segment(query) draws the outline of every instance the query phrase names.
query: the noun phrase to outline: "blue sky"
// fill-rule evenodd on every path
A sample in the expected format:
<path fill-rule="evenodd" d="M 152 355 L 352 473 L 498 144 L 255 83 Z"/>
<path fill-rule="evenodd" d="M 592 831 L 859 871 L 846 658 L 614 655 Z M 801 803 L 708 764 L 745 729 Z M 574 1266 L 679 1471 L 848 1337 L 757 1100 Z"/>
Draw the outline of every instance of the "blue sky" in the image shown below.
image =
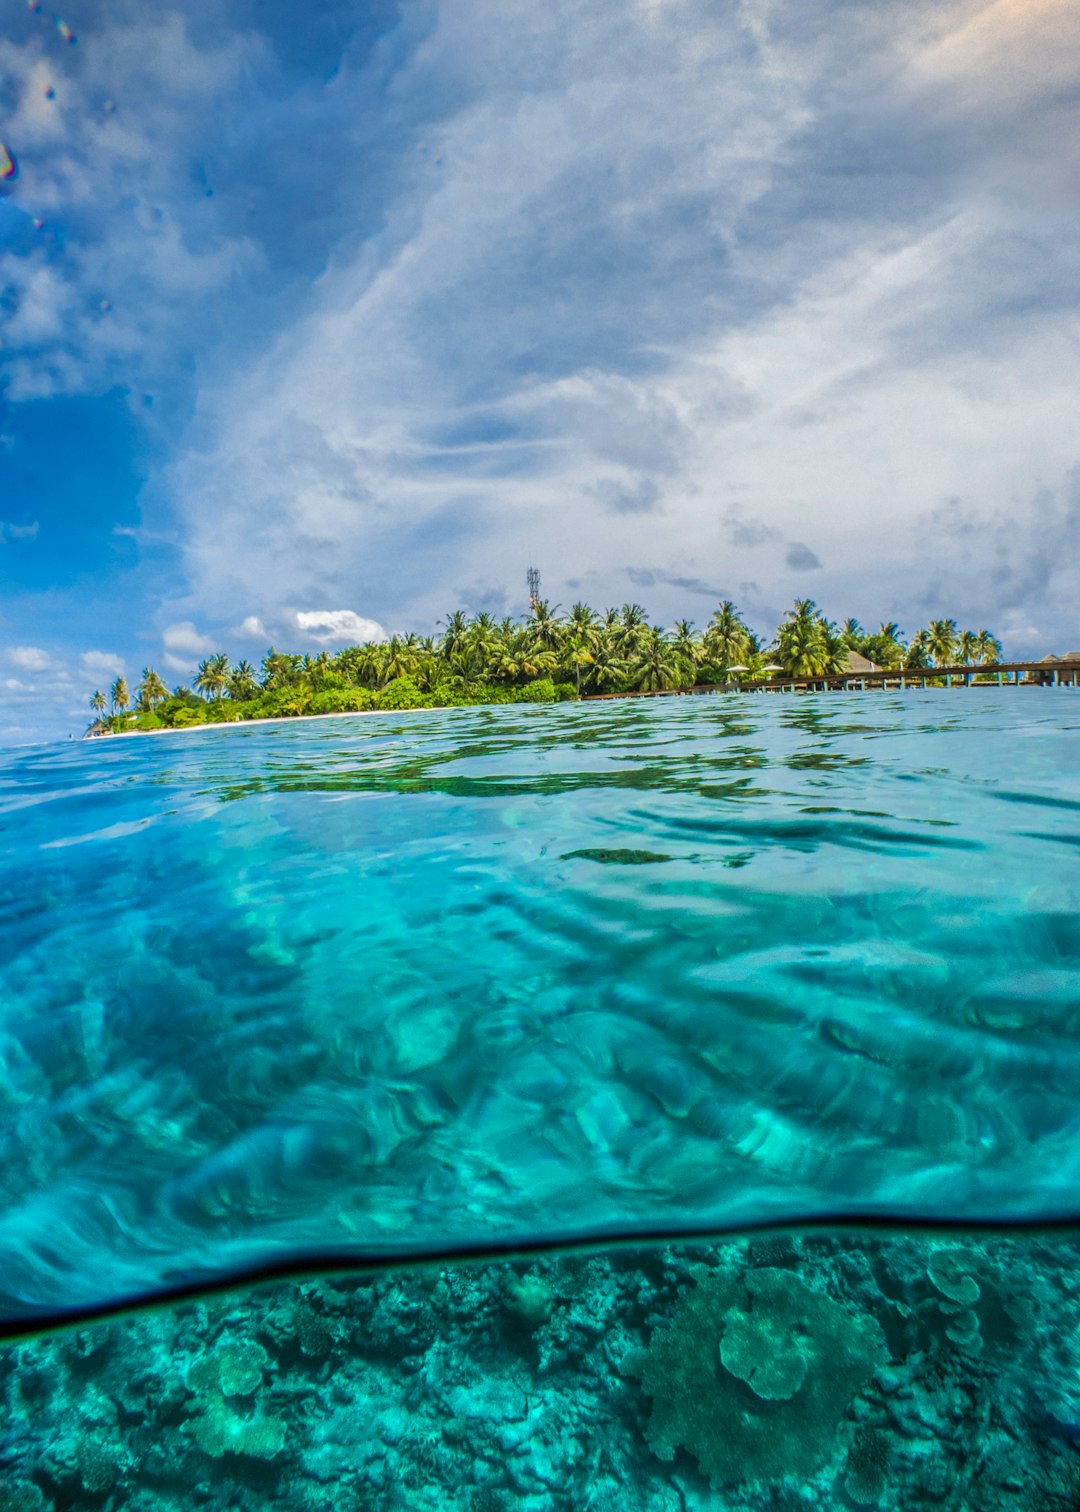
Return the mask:
<path fill-rule="evenodd" d="M 483 0 L 296 3 L 292 0 L 62 0 L 63 8 L 0 0 L 0 139 L 19 167 L 0 190 L 0 742 L 81 733 L 92 689 L 150 664 L 177 683 L 212 649 L 257 660 L 270 644 L 311 650 L 394 629 L 429 630 L 452 607 L 521 613 L 530 557 L 553 601 L 643 602 L 657 620 L 707 619 L 719 595 L 734 596 L 755 628 L 768 633 L 796 594 L 811 594 L 831 617 L 894 618 L 910 631 L 942 612 L 997 631 L 1016 656 L 1079 646 L 1080 430 L 1080 8 L 1071 0 L 832 0 L 712 0 Z"/>

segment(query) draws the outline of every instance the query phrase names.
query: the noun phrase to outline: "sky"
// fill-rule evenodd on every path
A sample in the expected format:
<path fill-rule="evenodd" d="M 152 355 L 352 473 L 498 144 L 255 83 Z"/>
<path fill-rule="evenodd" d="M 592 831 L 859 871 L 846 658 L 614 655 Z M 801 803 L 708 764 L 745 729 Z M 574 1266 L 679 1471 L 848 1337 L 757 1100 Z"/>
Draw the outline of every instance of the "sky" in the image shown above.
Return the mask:
<path fill-rule="evenodd" d="M 641 602 L 658 623 L 704 622 L 726 596 L 767 636 L 796 597 L 811 596 L 831 619 L 896 620 L 909 633 L 942 614 L 997 633 L 1013 657 L 1080 648 L 1080 7 L 1072 0 L 562 0 L 58 0 L 0 1 L 0 744 L 59 738 L 85 730 L 91 692 L 151 665 L 175 685 L 213 650 L 258 662 L 270 646 L 315 652 L 399 631 L 432 632 L 451 609 L 523 615 L 530 562 L 553 604 Z"/>

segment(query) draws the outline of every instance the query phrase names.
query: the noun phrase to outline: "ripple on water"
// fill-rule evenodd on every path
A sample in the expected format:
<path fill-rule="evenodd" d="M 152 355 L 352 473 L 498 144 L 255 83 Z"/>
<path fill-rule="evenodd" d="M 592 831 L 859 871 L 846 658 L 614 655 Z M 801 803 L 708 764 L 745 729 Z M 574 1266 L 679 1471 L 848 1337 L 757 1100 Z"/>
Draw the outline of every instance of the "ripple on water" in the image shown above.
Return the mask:
<path fill-rule="evenodd" d="M 1073 1212 L 1080 1167 L 1080 933 L 1074 853 L 1076 744 L 1068 689 L 1024 710 L 994 691 L 860 699 L 712 700 L 476 710 L 280 725 L 15 753 L 0 761 L 0 936 L 7 965 L 0 1017 L 0 1229 L 6 1309 L 99 1301 L 183 1276 L 314 1248 L 376 1251 L 875 1210 L 914 1216 L 1037 1216 Z"/>

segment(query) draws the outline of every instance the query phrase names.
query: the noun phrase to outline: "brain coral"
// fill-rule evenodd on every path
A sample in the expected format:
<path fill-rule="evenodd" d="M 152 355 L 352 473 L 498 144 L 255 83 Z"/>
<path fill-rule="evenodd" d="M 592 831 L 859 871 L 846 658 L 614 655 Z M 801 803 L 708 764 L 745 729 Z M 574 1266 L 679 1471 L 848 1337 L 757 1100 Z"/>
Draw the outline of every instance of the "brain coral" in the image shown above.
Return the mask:
<path fill-rule="evenodd" d="M 692 1453 L 715 1486 L 810 1473 L 828 1454 L 840 1417 L 853 1396 L 887 1357 L 882 1329 L 873 1317 L 857 1314 L 805 1285 L 792 1271 L 765 1267 L 744 1272 L 714 1271 L 680 1300 L 668 1329 L 656 1331 L 634 1367 L 654 1405 L 646 1436 L 660 1459 L 671 1460 L 678 1445 Z"/>

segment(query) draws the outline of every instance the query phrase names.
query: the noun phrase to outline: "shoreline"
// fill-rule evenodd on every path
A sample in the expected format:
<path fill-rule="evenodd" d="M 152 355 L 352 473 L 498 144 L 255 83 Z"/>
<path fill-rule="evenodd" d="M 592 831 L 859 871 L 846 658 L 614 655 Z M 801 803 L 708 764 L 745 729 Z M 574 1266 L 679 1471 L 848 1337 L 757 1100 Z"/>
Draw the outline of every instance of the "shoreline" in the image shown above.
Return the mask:
<path fill-rule="evenodd" d="M 490 703 L 450 704 L 416 708 L 349 710 L 314 714 L 263 716 L 258 718 L 210 721 L 151 730 L 134 729 L 93 735 L 88 731 L 78 738 L 83 741 L 112 740 L 270 725 L 379 716 L 431 714 L 460 709 L 541 707 L 636 699 L 727 695 L 740 696 L 757 693 L 796 694 L 951 691 L 955 688 L 1059 688 L 1080 686 L 1080 674 L 1070 665 L 1067 679 L 1042 680 L 1052 670 L 1044 664 L 1009 663 L 983 668 L 908 669 L 904 671 L 833 675 L 825 678 L 781 678 L 736 685 L 712 685 L 583 695 L 573 700 L 558 700 L 553 704 L 527 703 Z M 927 689 L 927 682 L 945 678 L 945 688 Z M 1041 674 L 1038 680 L 1025 675 L 1033 670 Z"/>
<path fill-rule="evenodd" d="M 521 707 L 521 705 L 474 704 L 470 705 L 446 705 L 406 709 L 382 709 L 350 710 L 327 713 L 292 715 L 266 716 L 253 719 L 239 719 L 203 722 L 195 724 L 166 727 L 154 730 L 129 730 L 92 735 L 88 732 L 79 738 L 84 741 L 96 741 L 195 733 L 224 729 L 247 728 L 271 724 L 296 724 L 301 722 L 408 714 L 412 715 L 438 713 L 461 708 Z M 526 707 L 544 707 L 534 703 Z"/>

